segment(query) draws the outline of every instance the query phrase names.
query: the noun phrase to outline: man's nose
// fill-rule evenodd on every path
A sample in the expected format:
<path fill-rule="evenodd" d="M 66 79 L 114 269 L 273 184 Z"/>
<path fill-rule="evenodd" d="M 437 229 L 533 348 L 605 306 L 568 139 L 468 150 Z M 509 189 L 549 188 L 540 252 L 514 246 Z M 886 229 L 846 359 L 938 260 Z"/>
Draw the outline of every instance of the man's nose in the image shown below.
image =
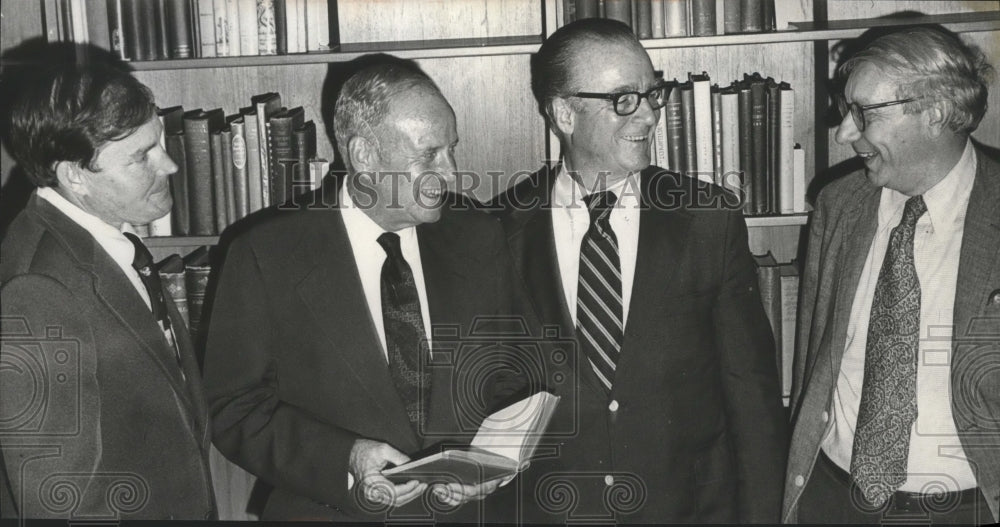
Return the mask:
<path fill-rule="evenodd" d="M 836 130 L 835 139 L 837 143 L 845 145 L 850 144 L 857 140 L 861 137 L 861 133 L 855 122 L 851 112 L 848 111 L 841 121 Z"/>

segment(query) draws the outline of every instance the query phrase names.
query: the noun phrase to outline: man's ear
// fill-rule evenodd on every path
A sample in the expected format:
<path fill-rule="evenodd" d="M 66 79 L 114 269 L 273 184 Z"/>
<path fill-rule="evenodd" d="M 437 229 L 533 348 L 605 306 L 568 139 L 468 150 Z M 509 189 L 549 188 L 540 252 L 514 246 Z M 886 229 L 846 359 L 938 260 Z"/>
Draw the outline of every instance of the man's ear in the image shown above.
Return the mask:
<path fill-rule="evenodd" d="M 568 99 L 560 97 L 556 97 L 551 100 L 548 109 L 549 116 L 552 123 L 563 136 L 568 136 L 572 134 L 575 124 L 575 117 L 576 113 Z"/>
<path fill-rule="evenodd" d="M 374 170 L 378 157 L 377 148 L 366 138 L 362 136 L 355 136 L 350 139 L 348 146 L 348 153 L 350 157 L 350 165 L 356 172 L 366 172 Z"/>
<path fill-rule="evenodd" d="M 77 162 L 63 160 L 54 163 L 54 168 L 59 186 L 78 194 L 86 193 L 86 189 L 85 180 L 86 176 L 83 172 L 83 170 Z"/>
<path fill-rule="evenodd" d="M 951 102 L 946 100 L 937 100 L 924 110 L 924 117 L 926 120 L 928 132 L 931 138 L 936 138 L 940 136 L 947 126 L 946 121 L 952 110 Z"/>

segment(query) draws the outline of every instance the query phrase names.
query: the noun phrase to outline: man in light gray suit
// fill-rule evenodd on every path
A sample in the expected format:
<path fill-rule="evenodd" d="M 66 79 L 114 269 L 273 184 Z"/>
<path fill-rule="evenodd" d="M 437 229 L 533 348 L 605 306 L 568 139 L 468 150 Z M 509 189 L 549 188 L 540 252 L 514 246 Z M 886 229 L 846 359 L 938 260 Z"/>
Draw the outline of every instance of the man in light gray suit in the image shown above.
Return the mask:
<path fill-rule="evenodd" d="M 931 28 L 911 28 L 880 37 L 842 65 L 838 73 L 848 78 L 840 104 L 843 120 L 837 130 L 836 141 L 853 146 L 865 169 L 833 183 L 820 194 L 812 220 L 802 290 L 791 408 L 794 428 L 785 485 L 783 521 L 809 523 L 878 523 L 900 519 L 938 523 L 997 522 L 1000 487 L 1000 164 L 969 139 L 986 111 L 988 66 L 981 54 L 965 46 L 956 36 Z"/>

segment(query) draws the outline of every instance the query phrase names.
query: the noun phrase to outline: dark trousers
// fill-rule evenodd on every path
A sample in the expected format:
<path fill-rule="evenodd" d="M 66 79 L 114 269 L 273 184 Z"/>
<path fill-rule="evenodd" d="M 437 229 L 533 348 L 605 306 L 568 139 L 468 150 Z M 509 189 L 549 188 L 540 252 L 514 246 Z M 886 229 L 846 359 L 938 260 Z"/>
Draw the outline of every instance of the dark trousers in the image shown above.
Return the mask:
<path fill-rule="evenodd" d="M 827 458 L 821 451 L 816 464 L 800 498 L 798 519 L 800 523 L 825 524 L 884 524 L 893 523 L 916 524 L 959 524 L 976 525 L 994 522 L 986 501 L 978 489 L 935 495 L 920 495 L 898 491 L 891 500 L 880 508 L 872 506 L 851 483 L 850 475 Z"/>

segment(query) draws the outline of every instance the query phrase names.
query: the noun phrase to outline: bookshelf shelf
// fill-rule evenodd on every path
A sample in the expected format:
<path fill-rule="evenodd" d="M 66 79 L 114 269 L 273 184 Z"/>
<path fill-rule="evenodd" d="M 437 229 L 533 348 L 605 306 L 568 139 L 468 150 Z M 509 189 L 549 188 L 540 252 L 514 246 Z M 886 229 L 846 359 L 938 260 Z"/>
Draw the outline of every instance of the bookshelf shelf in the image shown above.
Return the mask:
<path fill-rule="evenodd" d="M 524 55 L 534 53 L 543 41 L 540 35 L 505 37 L 427 40 L 400 42 L 384 42 L 341 44 L 333 51 L 275 55 L 182 59 L 130 62 L 136 71 L 156 71 L 182 69 L 250 67 L 285 65 L 318 64 L 349 61 L 370 53 L 389 53 L 400 58 L 413 59 Z"/>
<path fill-rule="evenodd" d="M 795 29 L 773 32 L 695 37 L 681 37 L 658 39 L 646 39 L 641 42 L 646 49 L 680 48 L 715 46 L 746 45 L 825 40 L 835 40 L 856 38 L 873 27 L 893 27 L 923 24 L 939 24 L 952 31 L 961 33 L 1000 30 L 1000 12 L 989 12 L 985 13 L 966 13 L 942 15 L 933 15 L 899 18 L 839 20 L 826 22 L 799 22 L 791 24 Z"/>

